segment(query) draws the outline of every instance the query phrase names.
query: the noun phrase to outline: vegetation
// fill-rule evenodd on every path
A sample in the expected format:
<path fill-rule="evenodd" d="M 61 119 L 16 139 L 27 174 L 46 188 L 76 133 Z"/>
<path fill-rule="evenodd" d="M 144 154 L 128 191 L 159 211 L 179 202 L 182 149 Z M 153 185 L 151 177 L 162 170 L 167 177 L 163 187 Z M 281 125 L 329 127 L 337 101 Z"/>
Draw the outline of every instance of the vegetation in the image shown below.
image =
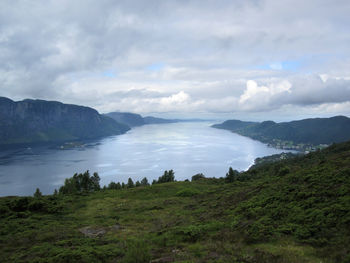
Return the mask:
<path fill-rule="evenodd" d="M 314 150 L 318 148 L 322 148 L 330 144 L 350 140 L 350 118 L 343 116 L 337 116 L 329 118 L 321 118 L 307 119 L 295 121 L 279 123 L 276 123 L 272 121 L 265 121 L 261 123 L 253 122 L 247 122 L 236 120 L 230 120 L 226 121 L 221 124 L 218 124 L 211 126 L 217 128 L 226 129 L 234 132 L 269 144 L 274 147 L 304 151 Z"/>
<path fill-rule="evenodd" d="M 239 173 L 237 170 L 233 170 L 232 167 L 230 167 L 228 173 L 226 173 L 225 181 L 228 183 L 231 183 L 238 179 Z"/>
<path fill-rule="evenodd" d="M 16 102 L 4 97 L 0 97 L 0 107 L 1 111 L 0 120 L 0 145 L 30 144 L 37 143 L 47 143 L 93 139 L 106 136 L 122 134 L 130 129 L 128 126 L 118 123 L 109 117 L 100 114 L 92 108 L 74 105 L 60 103 L 60 102 L 40 100 L 25 100 Z"/>
<path fill-rule="evenodd" d="M 89 171 L 84 172 L 86 173 L 74 174 L 74 176 L 73 177 L 66 179 L 64 185 L 59 189 L 59 193 L 64 194 L 72 194 L 82 192 L 90 192 L 100 190 L 100 183 L 99 185 L 100 178 L 96 172 L 91 177 Z"/>
<path fill-rule="evenodd" d="M 61 191 L 55 195 L 36 197 L 8 197 L 0 198 L 0 262 L 183 262 L 343 262 L 350 262 L 350 146 L 350 142 L 331 146 L 324 150 L 275 162 L 268 162 L 239 173 L 230 168 L 225 179 L 200 178 L 191 182 L 175 182 L 173 170 L 166 171 L 155 184 L 129 188 L 123 183 L 124 187 L 99 190 L 92 188 L 85 190 L 66 192 Z M 83 180 L 77 180 L 82 190 Z"/>
<path fill-rule="evenodd" d="M 288 153 L 283 152 L 283 153 L 271 155 L 270 156 L 266 156 L 258 158 L 255 159 L 254 163 L 254 167 L 259 167 L 257 166 L 263 165 L 267 163 L 271 163 L 279 161 L 284 160 L 291 158 L 297 157 L 297 154 L 288 152 Z"/>
<path fill-rule="evenodd" d="M 201 173 L 199 173 L 197 174 L 193 176 L 192 175 L 191 181 L 195 181 L 198 180 L 203 179 L 206 177 Z"/>
<path fill-rule="evenodd" d="M 173 182 L 175 181 L 175 177 L 174 172 L 173 170 L 169 170 L 169 171 L 166 170 L 163 175 L 159 177 L 157 181 L 155 179 L 152 184 L 156 184 L 163 183 Z"/>

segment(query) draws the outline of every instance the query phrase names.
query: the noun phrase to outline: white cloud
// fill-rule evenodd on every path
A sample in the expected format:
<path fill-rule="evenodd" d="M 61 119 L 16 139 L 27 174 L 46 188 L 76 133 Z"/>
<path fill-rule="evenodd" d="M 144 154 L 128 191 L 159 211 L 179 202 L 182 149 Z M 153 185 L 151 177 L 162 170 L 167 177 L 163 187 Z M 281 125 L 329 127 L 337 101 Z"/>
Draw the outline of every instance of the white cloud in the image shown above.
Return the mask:
<path fill-rule="evenodd" d="M 241 95 L 239 100 L 239 104 L 242 110 L 255 110 L 257 111 L 263 109 L 270 109 L 274 107 L 271 105 L 271 101 L 274 102 L 274 97 L 282 96 L 282 94 L 286 95 L 286 93 L 291 93 L 291 89 L 292 85 L 289 81 L 285 80 L 271 83 L 266 86 L 258 86 L 257 82 L 252 80 L 248 80 L 246 85 L 246 89 L 242 95 Z"/>
<path fill-rule="evenodd" d="M 350 73 L 349 18 L 350 2 L 346 0 L 334 2 L 325 0 L 247 1 L 226 0 L 162 1 L 155 0 L 143 1 L 124 0 L 118 1 L 107 0 L 99 1 L 40 1 L 34 2 L 2 0 L 0 4 L 0 77 L 1 95 L 16 99 L 22 99 L 27 97 L 48 99 L 91 106 L 103 112 L 117 110 L 141 112 L 172 111 L 181 113 L 192 112 L 251 112 L 289 110 L 288 105 L 307 109 L 312 106 L 321 115 L 326 106 L 341 111 L 350 99 L 349 83 Z M 146 68 L 155 64 L 163 65 L 156 71 L 151 71 Z M 101 72 L 112 71 L 114 75 L 107 78 Z M 293 71 L 289 70 L 286 61 L 293 61 Z"/>

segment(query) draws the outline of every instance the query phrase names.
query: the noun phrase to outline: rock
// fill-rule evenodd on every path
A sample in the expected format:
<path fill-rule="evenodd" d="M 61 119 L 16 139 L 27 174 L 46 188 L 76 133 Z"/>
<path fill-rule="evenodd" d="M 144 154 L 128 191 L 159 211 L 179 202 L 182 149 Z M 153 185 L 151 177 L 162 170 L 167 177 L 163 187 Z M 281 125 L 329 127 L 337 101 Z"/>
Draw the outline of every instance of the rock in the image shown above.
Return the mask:
<path fill-rule="evenodd" d="M 86 227 L 80 228 L 79 231 L 87 237 L 93 238 L 98 237 L 100 237 L 104 235 L 107 231 L 103 228 L 96 228 L 88 226 Z"/>
<path fill-rule="evenodd" d="M 118 224 L 115 225 L 110 228 L 113 230 L 119 230 L 123 228 Z"/>

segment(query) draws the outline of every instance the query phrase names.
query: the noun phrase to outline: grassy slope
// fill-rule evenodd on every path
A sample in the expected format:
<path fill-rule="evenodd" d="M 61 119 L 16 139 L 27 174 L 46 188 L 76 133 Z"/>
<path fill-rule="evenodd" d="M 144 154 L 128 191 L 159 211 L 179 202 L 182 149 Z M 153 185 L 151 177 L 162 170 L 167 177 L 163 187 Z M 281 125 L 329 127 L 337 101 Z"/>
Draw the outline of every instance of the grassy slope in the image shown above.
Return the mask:
<path fill-rule="evenodd" d="M 191 182 L 175 182 L 131 189 L 102 191 L 85 195 L 65 196 L 46 196 L 41 199 L 9 197 L 0 199 L 0 262 L 120 262 L 136 262 L 137 257 L 168 260 L 172 259 L 176 262 L 349 262 L 350 226 L 350 143 L 345 143 L 299 158 L 253 168 L 233 183 L 227 183 L 219 179 L 208 179 Z M 85 236 L 78 230 L 86 226 L 107 232 L 100 237 L 92 238 Z"/>

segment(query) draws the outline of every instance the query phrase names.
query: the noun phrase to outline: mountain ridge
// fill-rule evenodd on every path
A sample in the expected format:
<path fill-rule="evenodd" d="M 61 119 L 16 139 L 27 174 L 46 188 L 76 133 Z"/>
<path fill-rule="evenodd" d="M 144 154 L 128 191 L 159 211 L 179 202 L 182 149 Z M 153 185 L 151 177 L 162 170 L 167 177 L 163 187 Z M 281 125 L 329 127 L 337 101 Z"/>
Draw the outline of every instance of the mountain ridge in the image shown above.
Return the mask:
<path fill-rule="evenodd" d="M 65 104 L 61 102 L 55 101 L 37 100 L 27 99 L 20 101 L 15 101 L 1 96 L 0 101 L 0 144 L 7 145 L 14 144 L 18 144 L 50 142 L 60 142 L 72 140 L 87 139 L 93 139 L 105 136 L 116 135 L 124 133 L 130 128 L 98 113 L 95 109 L 89 107 L 70 104 Z"/>
<path fill-rule="evenodd" d="M 350 140 L 350 118 L 343 116 L 335 116 L 328 118 L 311 118 L 286 122 L 277 123 L 272 121 L 256 122 L 247 122 L 235 120 L 229 120 L 219 124 L 211 125 L 215 128 L 225 129 L 267 143 L 271 143 L 275 140 L 284 141 L 289 141 L 295 144 L 310 144 L 314 145 L 338 143 Z"/>

